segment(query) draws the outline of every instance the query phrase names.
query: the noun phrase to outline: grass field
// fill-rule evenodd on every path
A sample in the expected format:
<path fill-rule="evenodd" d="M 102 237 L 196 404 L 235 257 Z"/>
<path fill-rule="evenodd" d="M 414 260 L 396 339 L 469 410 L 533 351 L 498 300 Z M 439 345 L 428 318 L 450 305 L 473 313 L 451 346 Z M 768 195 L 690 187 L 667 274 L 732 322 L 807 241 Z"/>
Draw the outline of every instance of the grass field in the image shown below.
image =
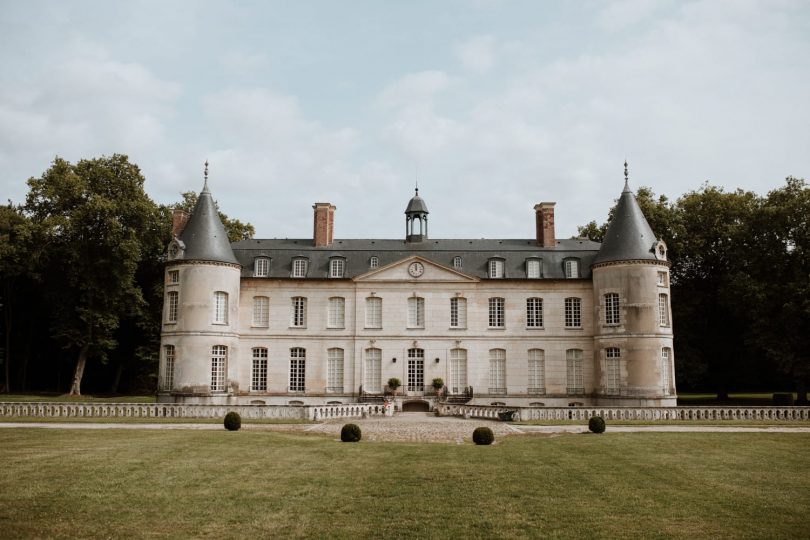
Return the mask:
<path fill-rule="evenodd" d="M 435 537 L 512 538 L 804 538 L 810 525 L 810 482 L 806 455 L 810 434 L 728 434 L 664 433 L 544 436 L 518 436 L 502 439 L 494 446 L 375 443 L 344 444 L 325 437 L 262 432 L 130 431 L 97 431 L 0 429 L 0 535 L 4 538 L 214 537 L 419 538 Z"/>

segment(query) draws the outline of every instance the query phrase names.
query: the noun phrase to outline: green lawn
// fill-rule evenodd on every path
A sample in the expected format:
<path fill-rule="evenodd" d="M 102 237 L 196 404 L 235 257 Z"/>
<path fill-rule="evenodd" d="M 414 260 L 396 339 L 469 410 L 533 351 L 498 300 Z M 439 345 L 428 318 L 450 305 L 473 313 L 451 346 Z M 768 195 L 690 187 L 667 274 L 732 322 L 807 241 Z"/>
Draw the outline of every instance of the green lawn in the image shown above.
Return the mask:
<path fill-rule="evenodd" d="M 78 402 L 82 403 L 87 402 L 107 402 L 130 403 L 155 403 L 155 395 L 140 396 L 118 395 L 111 396 L 105 395 L 95 396 L 91 395 L 71 396 L 68 394 L 46 393 L 38 394 L 0 394 L 0 402 Z"/>
<path fill-rule="evenodd" d="M 277 537 L 360 538 L 492 537 L 617 538 L 798 538 L 807 537 L 810 484 L 806 455 L 810 434 L 733 434 L 659 433 L 541 436 L 513 436 L 488 447 L 449 444 L 339 443 L 329 438 L 268 432 L 126 431 L 85 431 L 38 429 L 0 429 L 0 536 L 7 538 L 55 537 L 70 538 L 194 538 Z"/>

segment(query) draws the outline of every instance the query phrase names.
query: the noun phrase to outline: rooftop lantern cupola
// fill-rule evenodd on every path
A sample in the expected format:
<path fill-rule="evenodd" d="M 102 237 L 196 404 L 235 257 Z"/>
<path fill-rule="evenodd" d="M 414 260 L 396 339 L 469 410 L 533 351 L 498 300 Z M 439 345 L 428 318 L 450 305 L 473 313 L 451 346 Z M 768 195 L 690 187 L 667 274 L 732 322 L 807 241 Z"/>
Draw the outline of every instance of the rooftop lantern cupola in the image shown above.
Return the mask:
<path fill-rule="evenodd" d="M 418 185 L 415 189 L 415 195 L 410 200 L 405 211 L 406 219 L 406 242 L 420 242 L 428 238 L 428 210 L 424 200 L 419 196 Z"/>

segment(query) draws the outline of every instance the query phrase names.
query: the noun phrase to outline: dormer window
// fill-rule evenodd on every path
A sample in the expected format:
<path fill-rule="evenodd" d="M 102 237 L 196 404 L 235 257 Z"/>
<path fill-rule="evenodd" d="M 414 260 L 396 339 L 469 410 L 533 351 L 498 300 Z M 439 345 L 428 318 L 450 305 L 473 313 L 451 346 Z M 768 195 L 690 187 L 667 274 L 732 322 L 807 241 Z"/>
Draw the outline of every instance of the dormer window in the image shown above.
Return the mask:
<path fill-rule="evenodd" d="M 528 279 L 537 279 L 541 278 L 541 259 L 534 258 L 526 259 L 526 273 Z"/>
<path fill-rule="evenodd" d="M 462 267 L 462 258 L 459 256 L 457 256 L 453 258 L 452 263 L 453 268 L 457 269 L 461 269 Z"/>
<path fill-rule="evenodd" d="M 259 257 L 254 260 L 254 277 L 267 277 L 269 274 L 270 259 L 266 257 Z"/>
<path fill-rule="evenodd" d="M 491 279 L 500 279 L 504 278 L 504 259 L 490 259 L 488 266 L 488 277 Z"/>
<path fill-rule="evenodd" d="M 579 259 L 568 259 L 564 261 L 564 266 L 565 278 L 570 279 L 575 279 L 581 277 L 579 273 Z"/>
<path fill-rule="evenodd" d="M 329 278 L 343 278 L 345 271 L 345 259 L 341 257 L 340 258 L 336 257 L 337 258 L 331 258 L 330 261 Z"/>
<path fill-rule="evenodd" d="M 304 278 L 307 276 L 308 268 L 308 259 L 304 258 L 295 258 L 292 262 L 292 268 L 291 277 L 296 278 Z"/>
<path fill-rule="evenodd" d="M 379 258 L 376 256 L 372 256 L 370 259 L 369 266 L 371 269 L 378 268 L 379 266 Z"/>

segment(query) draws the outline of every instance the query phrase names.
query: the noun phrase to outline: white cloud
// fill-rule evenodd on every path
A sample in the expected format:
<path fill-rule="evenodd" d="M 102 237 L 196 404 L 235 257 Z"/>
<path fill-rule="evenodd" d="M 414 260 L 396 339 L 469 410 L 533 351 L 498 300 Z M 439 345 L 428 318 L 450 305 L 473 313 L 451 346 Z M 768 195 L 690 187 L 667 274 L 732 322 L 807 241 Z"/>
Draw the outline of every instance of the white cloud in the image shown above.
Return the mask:
<path fill-rule="evenodd" d="M 480 36 L 476 36 L 460 44 L 456 45 L 455 52 L 464 67 L 473 72 L 479 74 L 487 73 L 495 64 L 496 60 L 496 40 L 494 36 L 490 35 L 484 35 Z"/>

